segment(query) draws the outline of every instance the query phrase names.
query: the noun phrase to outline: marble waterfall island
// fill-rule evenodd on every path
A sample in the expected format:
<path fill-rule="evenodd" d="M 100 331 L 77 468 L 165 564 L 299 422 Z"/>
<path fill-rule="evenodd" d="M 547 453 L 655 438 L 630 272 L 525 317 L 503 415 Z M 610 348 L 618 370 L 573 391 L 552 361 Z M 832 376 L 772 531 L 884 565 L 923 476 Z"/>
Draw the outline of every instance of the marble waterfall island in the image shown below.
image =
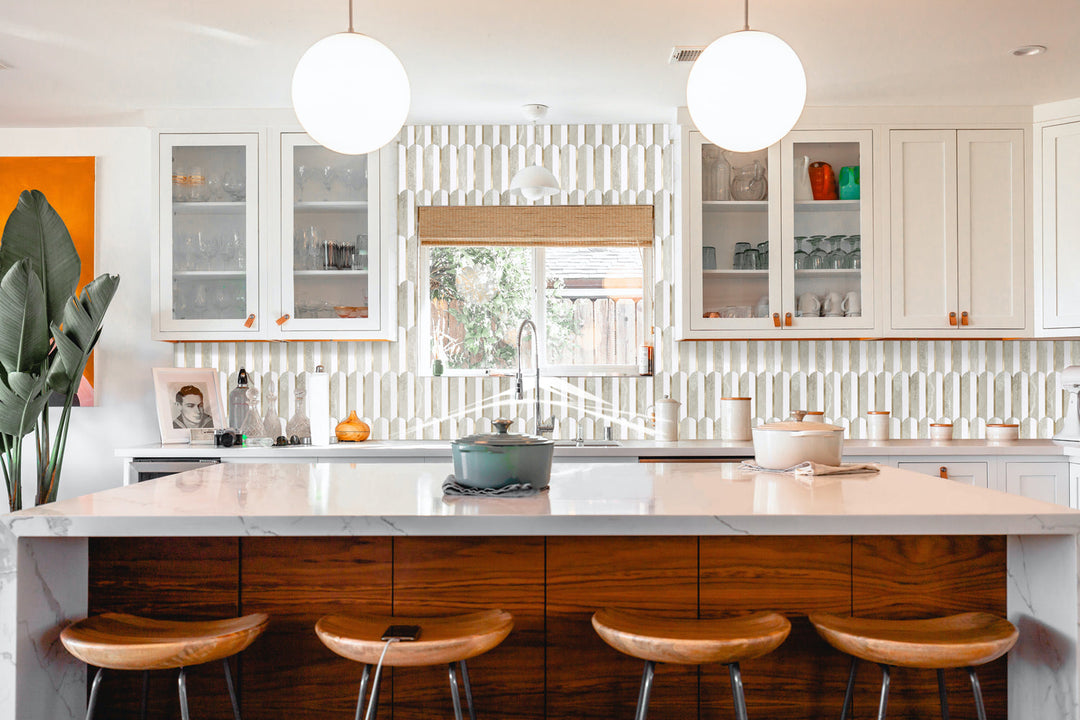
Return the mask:
<path fill-rule="evenodd" d="M 816 478 L 810 485 L 785 475 L 746 472 L 733 464 L 555 464 L 549 493 L 518 499 L 443 498 L 439 486 L 452 467 L 445 464 L 223 464 L 6 515 L 0 528 L 0 718 L 80 718 L 85 711 L 86 669 L 66 655 L 56 638 L 63 624 L 94 609 L 148 608 L 166 614 L 265 610 L 277 618 L 258 652 L 245 652 L 241 682 L 245 717 L 314 717 L 356 697 L 347 671 L 311 644 L 316 613 L 352 603 L 381 612 L 428 614 L 453 606 L 507 605 L 517 620 L 515 633 L 475 670 L 479 707 L 488 715 L 512 718 L 605 717 L 633 706 L 641 671 L 599 645 L 588 629 L 589 612 L 601 604 L 619 604 L 689 615 L 767 608 L 788 613 L 797 626 L 774 660 L 758 660 L 752 677 L 769 691 L 747 698 L 775 717 L 830 716 L 842 698 L 846 663 L 821 644 L 801 619 L 811 610 L 890 616 L 980 608 L 1002 612 L 1021 628 L 1021 640 L 1006 664 L 987 668 L 988 705 L 1013 718 L 1077 720 L 1077 539 L 1080 511 L 886 467 L 877 474 Z M 657 712 L 697 718 L 727 705 L 708 688 L 723 685 L 715 669 L 696 675 L 673 669 L 658 687 Z M 443 687 L 421 676 L 395 682 L 394 713 L 410 718 Z M 895 706 L 937 710 L 933 673 L 927 684 L 915 677 L 894 680 Z M 585 692 L 575 683 L 592 678 Z"/>

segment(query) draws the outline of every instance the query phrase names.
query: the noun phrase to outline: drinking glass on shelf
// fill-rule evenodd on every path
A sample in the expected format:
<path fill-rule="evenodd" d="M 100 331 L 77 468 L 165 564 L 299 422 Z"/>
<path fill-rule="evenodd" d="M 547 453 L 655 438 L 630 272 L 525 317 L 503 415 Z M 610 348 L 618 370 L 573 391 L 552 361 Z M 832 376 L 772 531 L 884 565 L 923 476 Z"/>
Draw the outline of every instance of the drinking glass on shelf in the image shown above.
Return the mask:
<path fill-rule="evenodd" d="M 801 249 L 797 249 L 794 253 L 794 268 L 797 270 L 805 270 L 811 267 L 808 253 Z"/>
<path fill-rule="evenodd" d="M 209 300 L 207 290 L 205 284 L 200 282 L 196 285 L 191 303 L 192 309 L 192 316 L 196 318 L 206 318 Z"/>
<path fill-rule="evenodd" d="M 213 313 L 215 317 L 220 318 L 233 317 L 232 299 L 226 287 L 226 283 L 222 281 L 215 287 L 213 295 Z"/>
<path fill-rule="evenodd" d="M 305 185 L 311 178 L 311 167 L 301 163 L 296 165 L 295 170 L 295 182 L 297 190 L 296 197 L 296 202 L 303 202 L 303 194 Z"/>
<path fill-rule="evenodd" d="M 825 259 L 825 267 L 829 269 L 840 269 L 844 267 L 846 262 L 847 254 L 840 250 L 839 247 L 834 246 L 832 250 L 830 250 Z"/>
<path fill-rule="evenodd" d="M 769 241 L 764 241 L 757 244 L 756 248 L 759 255 L 759 269 L 768 269 L 769 265 Z"/>
<path fill-rule="evenodd" d="M 747 250 L 749 250 L 751 246 L 749 242 L 736 242 L 734 246 L 733 267 L 735 269 L 744 269 L 742 263 L 744 259 L 742 254 Z"/>
<path fill-rule="evenodd" d="M 224 199 L 224 192 L 222 186 L 222 179 L 220 175 L 216 173 L 209 173 L 206 178 L 206 192 L 207 200 L 214 201 L 219 201 Z"/>
<path fill-rule="evenodd" d="M 243 174 L 239 173 L 226 172 L 223 181 L 223 188 L 225 192 L 232 201 L 244 201 L 246 192 L 246 186 Z"/>
<path fill-rule="evenodd" d="M 206 177 L 201 166 L 193 166 L 190 171 L 187 177 L 187 183 L 189 195 L 189 199 L 194 202 L 202 202 L 207 200 L 207 192 Z"/>
<path fill-rule="evenodd" d="M 761 266 L 761 259 L 759 251 L 755 248 L 750 248 L 742 252 L 742 261 L 743 269 L 750 270 L 758 270 Z"/>
<path fill-rule="evenodd" d="M 861 251 L 857 249 L 852 251 L 849 255 L 849 266 L 853 269 L 861 269 Z"/>
<path fill-rule="evenodd" d="M 335 168 L 332 164 L 325 164 L 320 171 L 320 175 L 324 187 L 326 191 L 326 199 L 329 200 L 332 196 L 332 187 L 337 174 Z"/>
<path fill-rule="evenodd" d="M 826 267 L 826 260 L 828 253 L 821 245 L 823 238 L 811 241 L 813 248 L 809 254 L 810 269 L 822 269 Z"/>
<path fill-rule="evenodd" d="M 322 233 L 318 226 L 311 226 L 306 230 L 307 236 L 306 244 L 308 256 L 307 267 L 312 270 L 316 270 L 325 269 L 322 242 Z"/>
<path fill-rule="evenodd" d="M 344 168 L 341 173 L 343 182 L 346 188 L 353 193 L 358 193 L 363 190 L 366 185 L 366 167 L 350 166 Z"/>
<path fill-rule="evenodd" d="M 172 177 L 172 198 L 174 202 L 183 202 L 189 200 L 189 194 L 187 189 L 188 177 L 187 171 L 179 166 L 174 166 Z"/>

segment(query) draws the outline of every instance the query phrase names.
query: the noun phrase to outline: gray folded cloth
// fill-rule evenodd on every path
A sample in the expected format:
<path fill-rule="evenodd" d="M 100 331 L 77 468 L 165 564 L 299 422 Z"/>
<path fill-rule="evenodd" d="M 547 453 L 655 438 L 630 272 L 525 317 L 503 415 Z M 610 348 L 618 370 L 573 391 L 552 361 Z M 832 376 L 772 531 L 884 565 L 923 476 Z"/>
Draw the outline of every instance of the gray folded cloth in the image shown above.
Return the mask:
<path fill-rule="evenodd" d="M 881 471 L 878 465 L 871 463 L 856 463 L 833 466 L 807 461 L 785 469 L 775 469 L 765 468 L 749 462 L 743 462 L 741 466 L 745 470 L 794 474 L 798 476 L 805 476 L 877 473 Z"/>
<path fill-rule="evenodd" d="M 538 490 L 530 483 L 514 483 L 495 488 L 479 488 L 469 487 L 459 484 L 451 473 L 444 481 L 442 485 L 443 494 L 451 496 L 507 497 L 512 498 L 532 496 L 548 489 L 546 487 Z"/>

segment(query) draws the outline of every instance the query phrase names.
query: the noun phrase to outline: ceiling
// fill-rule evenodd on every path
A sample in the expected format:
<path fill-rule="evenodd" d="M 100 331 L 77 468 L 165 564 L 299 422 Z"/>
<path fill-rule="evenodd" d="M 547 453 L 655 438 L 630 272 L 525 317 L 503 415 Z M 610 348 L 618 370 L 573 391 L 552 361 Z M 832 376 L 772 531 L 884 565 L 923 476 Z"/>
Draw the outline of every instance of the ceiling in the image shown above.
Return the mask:
<path fill-rule="evenodd" d="M 676 107 L 684 104 L 688 65 L 672 66 L 666 61 L 673 45 L 705 45 L 719 35 L 741 28 L 743 7 L 739 0 L 549 0 L 543 3 L 496 0 L 381 2 L 355 0 L 356 29 L 383 41 L 401 58 L 412 86 L 411 123 L 523 122 L 519 105 L 537 101 L 552 106 L 547 122 L 671 121 Z M 0 73 L 0 126 L 41 126 L 139 123 L 146 113 L 195 108 L 289 108 L 292 69 L 308 45 L 347 26 L 347 0 L 37 0 L 9 1 L 0 17 L 0 62 L 11 68 Z M 906 0 L 886 3 L 875 0 L 752 0 L 750 26 L 782 36 L 801 56 L 808 76 L 808 105 L 1033 105 L 1080 96 L 1080 3 L 1075 0 Z M 1009 50 L 1032 42 L 1050 47 L 1045 56 L 1014 58 Z"/>

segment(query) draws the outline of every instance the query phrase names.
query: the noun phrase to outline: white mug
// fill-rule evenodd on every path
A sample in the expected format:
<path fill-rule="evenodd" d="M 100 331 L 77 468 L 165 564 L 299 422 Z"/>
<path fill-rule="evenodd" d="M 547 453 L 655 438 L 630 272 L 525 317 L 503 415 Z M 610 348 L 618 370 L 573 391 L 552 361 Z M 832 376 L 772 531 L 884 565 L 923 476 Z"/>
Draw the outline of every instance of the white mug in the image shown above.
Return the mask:
<path fill-rule="evenodd" d="M 850 291 L 845 296 L 841 305 L 841 309 L 847 317 L 857 317 L 861 315 L 861 301 L 859 293 L 855 291 Z"/>
<path fill-rule="evenodd" d="M 802 316 L 816 316 L 820 315 L 821 304 L 819 298 L 812 293 L 804 293 L 799 298 L 797 308 Z"/>
<path fill-rule="evenodd" d="M 842 308 L 843 298 L 839 292 L 831 292 L 826 295 L 824 303 L 824 311 L 825 315 L 837 316 L 842 314 L 843 312 Z"/>

